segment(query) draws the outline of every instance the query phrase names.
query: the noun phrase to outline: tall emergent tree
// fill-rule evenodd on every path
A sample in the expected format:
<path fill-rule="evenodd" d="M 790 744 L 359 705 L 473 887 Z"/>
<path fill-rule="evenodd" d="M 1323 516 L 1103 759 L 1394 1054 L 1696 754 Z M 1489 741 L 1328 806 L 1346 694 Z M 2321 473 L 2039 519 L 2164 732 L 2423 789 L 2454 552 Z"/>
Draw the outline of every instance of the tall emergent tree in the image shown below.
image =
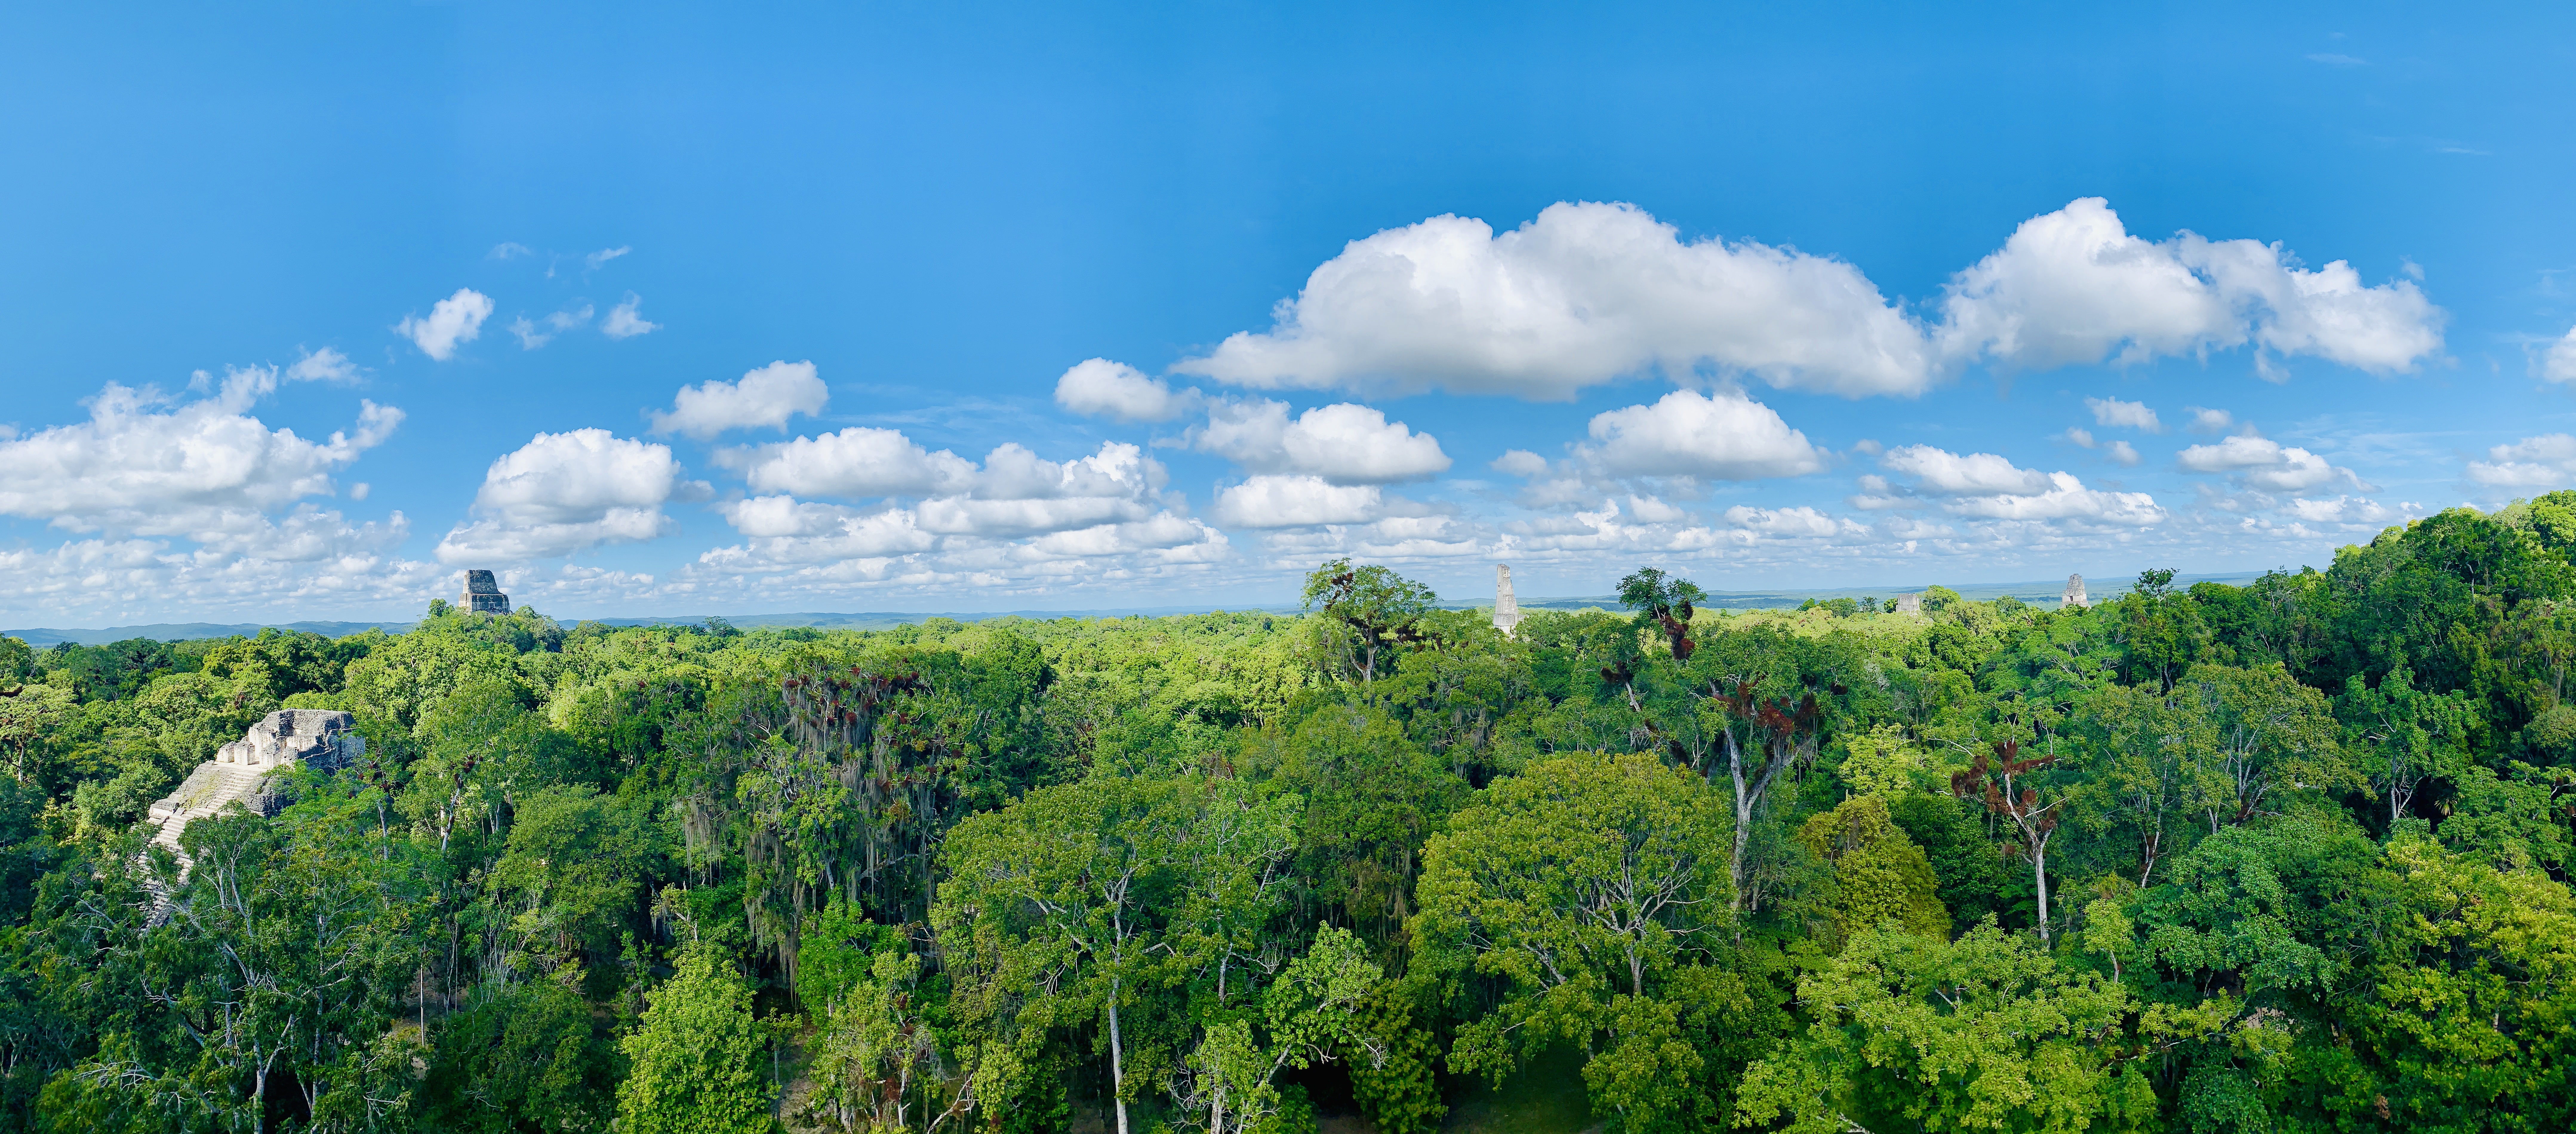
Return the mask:
<path fill-rule="evenodd" d="M 1669 575 L 1657 568 L 1643 567 L 1620 581 L 1619 594 L 1622 604 L 1634 611 L 1639 630 L 1654 629 L 1666 639 L 1674 661 L 1688 661 L 1696 646 L 1689 635 L 1696 602 L 1706 598 L 1705 593 L 1689 580 Z"/>
<path fill-rule="evenodd" d="M 1308 575 L 1302 602 L 1308 610 L 1318 609 L 1344 627 L 1364 685 L 1372 683 L 1379 674 L 1381 656 L 1401 644 L 1421 641 L 1420 620 L 1433 609 L 1438 596 L 1428 587 L 1381 565 L 1354 566 L 1347 557 L 1327 562 Z"/>

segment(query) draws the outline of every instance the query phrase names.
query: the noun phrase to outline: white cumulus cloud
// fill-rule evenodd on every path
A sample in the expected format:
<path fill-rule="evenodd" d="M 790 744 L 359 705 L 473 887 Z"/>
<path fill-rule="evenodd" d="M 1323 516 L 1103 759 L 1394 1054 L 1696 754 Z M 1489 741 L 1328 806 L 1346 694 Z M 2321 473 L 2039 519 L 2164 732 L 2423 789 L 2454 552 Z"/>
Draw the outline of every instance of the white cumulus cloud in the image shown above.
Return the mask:
<path fill-rule="evenodd" d="M 2260 436 L 2239 435 L 2228 437 L 2215 444 L 2193 445 L 2178 453 L 2178 463 L 2190 472 L 2231 474 L 2248 487 L 2271 492 L 2300 492 L 2319 486 L 2340 477 L 2356 479 L 2350 470 L 2331 466 L 2325 459 L 2302 448 L 2286 447 Z"/>
<path fill-rule="evenodd" d="M 1168 421 L 1190 411 L 1201 401 L 1197 390 L 1174 391 L 1168 384 L 1121 363 L 1103 358 L 1092 358 L 1070 368 L 1059 378 L 1055 392 L 1056 403 L 1068 411 L 1088 416 L 1105 416 L 1127 421 L 1144 422 Z"/>
<path fill-rule="evenodd" d="M 1880 460 L 1882 467 L 1900 474 L 1916 477 L 1916 489 L 1927 494 L 1947 496 L 1981 496 L 2047 492 L 2052 482 L 2046 474 L 2012 465 L 2007 459 L 1992 453 L 1957 454 L 1931 446 L 1918 444 L 1890 450 Z"/>
<path fill-rule="evenodd" d="M 565 555 L 606 543 L 650 540 L 673 531 L 677 525 L 660 508 L 687 486 L 680 479 L 681 469 L 668 446 L 618 437 L 603 429 L 591 428 L 556 434 L 539 433 L 525 446 L 493 462 L 474 501 L 475 520 L 455 526 L 437 547 L 437 558 L 446 563 L 507 563 Z"/>
<path fill-rule="evenodd" d="M 1608 473 L 1619 476 L 1673 476 L 1736 481 L 1802 475 L 1823 469 L 1826 456 L 1770 408 L 1731 390 L 1707 394 L 1680 389 L 1653 403 L 1600 413 L 1590 421 L 1589 432 L 1594 444 L 1584 453 Z"/>
<path fill-rule="evenodd" d="M 1945 510 L 1960 516 L 2000 520 L 2043 520 L 2076 519 L 2126 526 L 2150 526 L 2163 520 L 2166 514 L 2149 493 L 2108 491 L 2086 488 L 2078 478 L 2066 472 L 2048 473 L 2046 488 L 2038 492 L 1959 497 L 1944 504 Z"/>
<path fill-rule="evenodd" d="M 2545 434 L 2491 447 L 2486 461 L 2471 461 L 2467 467 L 2468 478 L 2482 485 L 2505 488 L 2557 489 L 2576 485 L 2576 438 L 2566 434 Z"/>
<path fill-rule="evenodd" d="M 1944 321 L 1937 335 L 1945 358 L 1985 357 L 2012 368 L 2039 369 L 2111 359 L 2124 364 L 2228 349 L 2248 344 L 2282 356 L 2313 355 L 2343 365 L 2380 373 L 2406 372 L 2440 349 L 2444 315 L 2408 280 L 2367 287 L 2344 260 L 2307 272 L 2278 245 L 2249 240 L 2212 241 L 2188 232 L 2158 243 L 2132 236 L 2102 198 L 2085 198 L 2023 223 L 1999 250 L 1955 278 L 1942 305 Z"/>
<path fill-rule="evenodd" d="M 277 388 L 280 372 L 271 366 L 230 370 L 210 397 L 177 402 L 155 391 L 109 384 L 86 403 L 91 418 L 0 441 L 0 514 L 41 520 L 70 531 L 182 536 L 211 544 L 270 525 L 265 513 L 334 491 L 333 474 L 385 439 L 404 418 L 402 411 L 363 400 L 355 429 L 315 441 L 285 428 L 271 429 L 248 411 Z"/>
<path fill-rule="evenodd" d="M 1684 242 L 1674 227 L 1624 204 L 1558 203 L 1519 229 L 1497 235 L 1481 220 L 1445 215 L 1355 241 L 1312 274 L 1297 299 L 1282 303 L 1271 331 L 1236 333 L 1205 357 L 1186 360 L 1177 369 L 1245 386 L 1505 394 L 1541 400 L 1568 400 L 1581 389 L 1654 366 L 1682 372 L 1704 364 L 1759 376 L 1775 385 L 1854 395 L 1920 393 L 1933 377 L 1922 334 L 1855 266 L 1759 243 Z"/>
<path fill-rule="evenodd" d="M 1175 369 L 1238 385 L 1406 393 L 1432 389 L 1564 401 L 1587 387 L 1656 368 L 1673 376 L 1701 370 L 1756 377 L 1774 386 L 1855 396 L 1919 394 L 1975 359 L 2013 370 L 2193 355 L 2253 346 L 2260 374 L 2277 379 L 2276 357 L 2309 356 L 2380 374 L 2410 371 L 2440 350 L 2445 316 L 2410 279 L 2368 286 L 2344 260 L 2306 271 L 2281 245 L 2180 234 L 2162 242 L 2132 237 L 2101 198 L 2085 198 L 2022 223 L 1999 250 L 1953 277 L 1931 323 L 1889 300 L 1859 269 L 1843 261 L 1753 242 L 1684 241 L 1674 227 L 1629 204 L 1557 203 L 1520 228 L 1497 235 L 1484 221 L 1445 215 L 1357 240 L 1313 272 L 1296 298 L 1279 303 L 1269 330 L 1240 332 Z"/>
<path fill-rule="evenodd" d="M 1317 476 L 1262 475 L 1221 491 L 1213 513 L 1220 524 L 1250 528 L 1276 528 L 1365 523 L 1379 518 L 1385 505 L 1381 490 L 1374 485 L 1337 485 Z"/>
<path fill-rule="evenodd" d="M 1287 403 L 1264 400 L 1220 400 L 1210 406 L 1208 423 L 1190 432 L 1193 447 L 1229 458 L 1252 472 L 1313 475 L 1336 484 L 1381 484 L 1426 478 L 1447 470 L 1453 464 L 1432 435 L 1415 433 L 1403 422 L 1389 422 L 1380 410 L 1351 402 L 1313 408 L 1291 420 Z"/>
<path fill-rule="evenodd" d="M 731 429 L 763 427 L 783 429 L 794 414 L 818 415 L 828 400 L 828 389 L 811 362 L 788 363 L 783 360 L 746 372 L 738 382 L 711 380 L 698 386 L 685 386 L 676 393 L 672 410 L 651 413 L 653 434 L 680 433 L 703 441 Z"/>
<path fill-rule="evenodd" d="M 282 377 L 290 381 L 319 381 L 335 383 L 354 382 L 359 376 L 359 370 L 345 355 L 333 348 L 326 347 L 316 351 L 307 352 L 297 361 L 284 369 Z"/>
<path fill-rule="evenodd" d="M 407 316 L 394 329 L 411 340 L 425 355 L 438 362 L 450 359 L 458 345 L 478 339 L 482 323 L 493 313 L 494 305 L 490 298 L 469 288 L 460 288 L 452 296 L 434 303 L 429 317 Z"/>
<path fill-rule="evenodd" d="M 1890 450 L 1881 458 L 1882 468 L 1913 479 L 1902 484 L 1874 474 L 1860 478 L 1864 493 L 1851 501 L 1864 509 L 1905 507 L 1909 497 L 1941 498 L 1943 510 L 1963 517 L 2011 521 L 2078 520 L 2125 526 L 2148 526 L 2164 520 L 2165 512 L 2148 493 L 2093 490 L 2067 472 L 2044 473 L 2015 466 L 1999 455 L 1987 453 L 1958 454 L 1927 445 L 1913 445 Z"/>
<path fill-rule="evenodd" d="M 717 455 L 718 465 L 739 470 L 754 491 L 812 497 L 869 498 L 891 496 L 920 496 L 967 491 L 976 473 L 974 463 L 947 450 L 928 451 L 897 430 L 853 426 L 841 431 L 746 449 L 729 450 Z"/>
<path fill-rule="evenodd" d="M 2576 328 L 2571 328 L 2567 335 L 2552 343 L 2543 355 L 2540 368 L 2541 377 L 2551 382 L 2576 382 Z"/>
<path fill-rule="evenodd" d="M 2134 429 L 2149 433 L 2163 433 L 2163 426 L 2154 410 L 2142 403 L 2110 398 L 2087 397 L 2084 401 L 2098 425 Z"/>
<path fill-rule="evenodd" d="M 2379 523 L 2405 517 L 2406 511 L 2393 510 L 2366 498 L 2348 495 L 2342 495 L 2332 499 L 2295 498 L 2284 505 L 2284 511 L 2300 521 L 2314 523 Z"/>
<path fill-rule="evenodd" d="M 1729 508 L 1724 514 L 1725 521 L 1733 527 L 1766 535 L 1784 537 L 1822 537 L 1833 536 L 1845 529 L 1835 519 L 1811 507 L 1776 509 L 1739 505 Z"/>

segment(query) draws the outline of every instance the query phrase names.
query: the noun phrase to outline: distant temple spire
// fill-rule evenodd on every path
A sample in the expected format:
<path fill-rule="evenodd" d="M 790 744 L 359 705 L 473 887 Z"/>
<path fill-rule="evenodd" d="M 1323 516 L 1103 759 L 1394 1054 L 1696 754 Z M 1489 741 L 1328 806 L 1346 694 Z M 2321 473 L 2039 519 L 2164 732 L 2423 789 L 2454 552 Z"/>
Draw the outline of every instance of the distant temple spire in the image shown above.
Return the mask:
<path fill-rule="evenodd" d="M 2090 606 L 2082 575 L 2072 573 L 2062 596 L 2061 609 L 2080 609 Z"/>
<path fill-rule="evenodd" d="M 1494 626 L 1508 636 L 1514 634 L 1521 617 L 1513 587 L 1509 565 L 1497 564 L 1498 579 L 1493 621 Z"/>

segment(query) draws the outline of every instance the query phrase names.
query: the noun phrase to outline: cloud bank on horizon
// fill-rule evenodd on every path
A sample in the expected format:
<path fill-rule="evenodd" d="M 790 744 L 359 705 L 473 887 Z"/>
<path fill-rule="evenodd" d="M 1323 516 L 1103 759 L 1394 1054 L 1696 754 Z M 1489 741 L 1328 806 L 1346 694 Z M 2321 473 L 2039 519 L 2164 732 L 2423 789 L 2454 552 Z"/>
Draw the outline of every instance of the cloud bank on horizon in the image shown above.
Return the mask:
<path fill-rule="evenodd" d="M 59 543 L 0 550 L 0 607 L 20 612 L 278 605 L 402 611 L 448 590 L 457 566 L 497 567 L 520 600 L 551 608 L 810 609 L 980 599 L 1134 606 L 1147 590 L 1289 590 L 1286 579 L 1334 554 L 1435 571 L 1496 560 L 1604 575 L 1641 563 L 1836 574 L 1995 576 L 2078 552 L 2109 558 L 2350 542 L 2431 505 L 2387 498 L 2360 471 L 2368 445 L 2327 435 L 2286 444 L 2225 410 L 2088 394 L 2054 437 L 2102 472 L 2013 460 L 1967 431 L 1901 444 L 1820 441 L 1837 405 L 1889 399 L 1968 419 L 1961 380 L 2246 355 L 2257 379 L 2286 382 L 2296 361 L 2337 382 L 2404 377 L 2444 365 L 2446 314 L 2411 277 L 2371 282 L 2340 258 L 2311 269 L 2279 241 L 2133 236 L 2105 199 L 2088 197 L 2027 220 L 1929 296 L 1893 299 L 1854 262 L 1749 240 L 1684 239 L 1676 226 L 1628 203 L 1558 202 L 1514 230 L 1448 214 L 1353 240 L 1277 304 L 1272 321 L 1150 370 L 1112 358 L 1066 359 L 1045 428 L 966 454 L 922 441 L 903 421 L 840 425 L 826 411 L 867 412 L 846 376 L 782 358 L 482 455 L 445 531 L 421 550 L 403 513 L 353 521 L 366 455 L 396 435 L 406 412 L 365 399 L 348 425 L 317 441 L 258 416 L 292 386 L 364 386 L 368 372 L 335 350 L 195 378 L 179 393 L 107 383 L 88 403 L 89 419 L 0 434 L 0 513 L 61 532 Z M 2540 432 L 2457 462 L 2460 492 L 2489 498 L 2576 482 L 2576 439 Z M 395 340 L 437 365 L 461 365 L 499 305 L 471 287 L 391 324 Z M 588 304 L 507 324 L 521 352 L 583 327 L 624 343 L 661 329 L 628 291 L 603 319 Z M 1508 441 L 1461 446 L 1446 416 L 1485 400 L 1519 406 Z M 2534 361 L 2544 381 L 2576 381 L 2576 329 Z M 1565 404 L 1644 384 L 1632 403 L 1570 415 Z M 1219 461 L 1212 483 L 1179 483 L 1170 462 Z M 2161 493 L 2121 482 L 2144 462 L 2166 477 Z M 711 546 L 685 546 L 682 530 L 716 531 Z M 1106 434 L 1077 448 L 1059 441 L 1074 430 Z M 2173 448 L 2168 418 L 2199 438 Z M 595 272 L 628 247 L 582 259 Z"/>

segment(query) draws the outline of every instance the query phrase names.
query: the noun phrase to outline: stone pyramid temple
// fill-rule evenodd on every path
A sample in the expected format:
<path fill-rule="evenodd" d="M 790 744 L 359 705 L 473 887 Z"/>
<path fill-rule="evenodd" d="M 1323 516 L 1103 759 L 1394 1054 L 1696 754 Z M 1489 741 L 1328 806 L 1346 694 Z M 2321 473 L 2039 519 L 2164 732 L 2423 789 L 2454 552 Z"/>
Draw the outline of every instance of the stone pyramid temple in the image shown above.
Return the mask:
<path fill-rule="evenodd" d="M 224 745 L 213 758 L 199 765 L 179 787 L 151 807 L 148 817 L 160 827 L 153 841 L 176 850 L 179 835 L 192 820 L 214 814 L 237 800 L 252 810 L 268 814 L 275 802 L 268 789 L 274 776 L 290 767 L 307 766 L 328 772 L 364 754 L 365 740 L 353 730 L 355 720 L 348 712 L 310 709 L 286 709 L 273 712 L 248 730 L 242 739 Z"/>
<path fill-rule="evenodd" d="M 460 610 L 473 613 L 509 614 L 512 608 L 508 595 L 500 591 L 494 573 L 488 570 L 466 570 L 464 592 L 458 604 Z"/>

